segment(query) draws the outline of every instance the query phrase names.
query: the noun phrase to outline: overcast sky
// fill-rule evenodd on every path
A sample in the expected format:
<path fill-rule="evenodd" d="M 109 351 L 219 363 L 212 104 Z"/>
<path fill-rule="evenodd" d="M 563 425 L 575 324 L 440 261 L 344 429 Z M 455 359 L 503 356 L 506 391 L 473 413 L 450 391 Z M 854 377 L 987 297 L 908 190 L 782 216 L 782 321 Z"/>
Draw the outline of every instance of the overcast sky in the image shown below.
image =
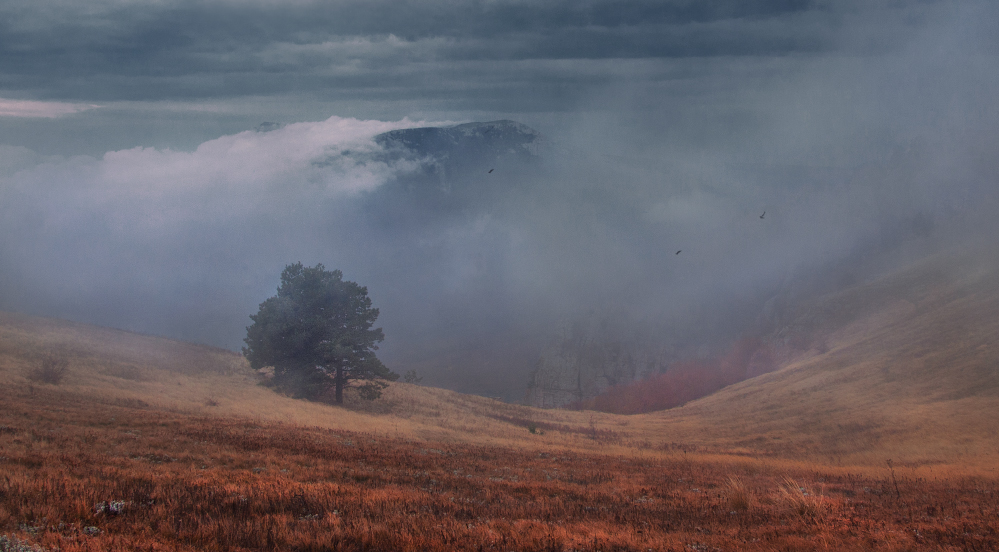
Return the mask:
<path fill-rule="evenodd" d="M 336 1 L 158 1 L 104 0 L 86 1 L 7 1 L 0 5 L 0 134 L 3 144 L 26 147 L 40 153 L 101 155 L 104 151 L 144 146 L 192 149 L 205 140 L 251 128 L 262 121 L 320 121 L 332 116 L 380 119 L 472 120 L 513 118 L 547 132 L 571 132 L 579 125 L 604 125 L 601 114 L 629 113 L 622 126 L 656 141 L 713 140 L 713 130 L 749 131 L 778 106 L 765 105 L 774 87 L 825 71 L 855 73 L 865 61 L 899 55 L 937 39 L 925 56 L 940 48 L 994 56 L 994 11 L 986 3 L 781 0 L 554 1 L 376 0 Z M 855 75 L 827 94 L 835 102 L 879 83 L 855 81 L 872 75 Z M 667 128 L 679 126 L 697 135 L 676 135 Z M 973 36 L 957 36 L 956 28 Z"/>
<path fill-rule="evenodd" d="M 374 135 L 395 128 L 507 119 L 527 124 L 586 169 L 553 170 L 562 189 L 571 178 L 594 193 L 564 203 L 566 211 L 592 213 L 580 226 L 611 228 L 587 243 L 606 243 L 597 254 L 565 234 L 569 218 L 542 223 L 537 214 L 486 213 L 440 234 L 453 256 L 451 277 L 460 279 L 477 247 L 507 248 L 513 258 L 538 261 L 515 278 L 554 282 L 580 272 L 582 258 L 598 259 L 617 268 L 595 273 L 578 291 L 625 279 L 636 290 L 673 287 L 700 298 L 708 281 L 732 294 L 754 294 L 820 255 L 845 255 L 892 222 L 967 214 L 969 220 L 994 198 L 999 88 L 999 10 L 990 2 L 828 0 L 619 1 L 469 0 L 244 1 L 8 0 L 0 9 L 0 306 L 238 348 L 248 314 L 275 289 L 280 268 L 289 262 L 324 263 L 392 298 L 391 262 L 362 263 L 343 250 L 371 236 L 349 234 L 360 226 L 327 226 L 331 212 L 351 221 L 346 205 L 412 167 L 369 159 Z M 664 249 L 711 250 L 680 274 L 646 258 L 660 242 Z M 555 251 L 577 251 L 562 270 L 535 270 Z M 409 320 L 421 307 L 411 301 L 403 317 L 373 297 L 387 322 Z M 770 209 L 771 230 L 747 229 L 759 210 Z M 660 277 L 626 279 L 628 270 L 656 270 Z M 264 121 L 287 125 L 273 132 L 253 132 Z"/>

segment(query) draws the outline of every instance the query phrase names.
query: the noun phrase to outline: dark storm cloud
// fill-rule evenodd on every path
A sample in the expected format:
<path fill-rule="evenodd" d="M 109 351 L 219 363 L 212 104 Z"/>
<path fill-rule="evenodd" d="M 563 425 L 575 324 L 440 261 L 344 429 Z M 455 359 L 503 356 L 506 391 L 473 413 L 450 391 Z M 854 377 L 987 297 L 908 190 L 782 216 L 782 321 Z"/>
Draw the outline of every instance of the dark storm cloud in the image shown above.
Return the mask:
<path fill-rule="evenodd" d="M 472 82 L 457 61 L 496 62 L 523 60 L 585 60 L 812 54 L 834 49 L 842 26 L 851 20 L 850 10 L 797 0 L 745 1 L 718 2 L 563 2 L 388 2 L 169 2 L 5 3 L 0 12 L 0 88 L 35 98 L 81 98 L 98 101 L 257 95 L 289 90 L 321 93 L 325 89 L 356 90 L 360 94 L 406 86 L 438 96 Z M 881 43 L 896 44 L 900 39 L 897 19 L 885 18 L 893 24 L 876 32 Z M 536 84 L 572 82 L 563 75 L 535 75 Z M 485 70 L 515 76 L 516 66 L 487 64 Z M 901 10 L 917 24 L 924 16 L 915 8 Z"/>

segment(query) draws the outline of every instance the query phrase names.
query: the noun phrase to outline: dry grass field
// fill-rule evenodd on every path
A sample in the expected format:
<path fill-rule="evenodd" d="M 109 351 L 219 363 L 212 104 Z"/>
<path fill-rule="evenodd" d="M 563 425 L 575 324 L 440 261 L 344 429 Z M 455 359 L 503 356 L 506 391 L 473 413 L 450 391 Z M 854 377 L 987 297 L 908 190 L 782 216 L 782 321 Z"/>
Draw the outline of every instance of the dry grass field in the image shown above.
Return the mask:
<path fill-rule="evenodd" d="M 999 481 L 970 477 L 918 478 L 895 466 L 864 472 L 756 461 L 749 458 L 696 456 L 676 450 L 654 454 L 601 454 L 554 447 L 539 451 L 518 447 L 418 441 L 354 432 L 167 411 L 124 400 L 104 402 L 49 389 L 0 398 L 0 478 L 0 528 L 5 533 L 4 550 L 150 550 L 760 550 L 994 550 L 998 547 Z"/>
<path fill-rule="evenodd" d="M 0 312 L 0 550 L 280 550 L 999 550 L 999 272 L 993 266 L 940 257 L 809 304 L 826 336 L 823 347 L 803 354 L 778 371 L 738 383 L 708 397 L 668 411 L 630 416 L 583 411 L 547 411 L 436 389 L 394 382 L 375 403 L 349 396 L 344 408 L 280 396 L 262 386 L 238 353 L 57 320 Z M 66 368 L 58 383 L 44 383 L 43 366 L 58 371 L 61 358 Z"/>

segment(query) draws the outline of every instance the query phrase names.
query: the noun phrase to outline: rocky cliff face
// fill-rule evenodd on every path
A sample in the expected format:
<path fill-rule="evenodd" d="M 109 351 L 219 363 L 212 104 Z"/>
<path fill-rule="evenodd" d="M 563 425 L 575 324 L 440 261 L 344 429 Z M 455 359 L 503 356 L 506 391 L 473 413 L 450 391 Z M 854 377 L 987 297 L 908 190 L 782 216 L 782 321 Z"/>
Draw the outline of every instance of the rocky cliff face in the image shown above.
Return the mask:
<path fill-rule="evenodd" d="M 403 188 L 444 195 L 460 195 L 468 199 L 482 192 L 482 183 L 489 184 L 483 177 L 498 168 L 501 174 L 531 162 L 538 156 L 543 143 L 538 132 L 522 124 L 512 121 L 502 121 L 468 123 L 449 127 L 426 127 L 395 130 L 376 136 L 375 141 L 384 148 L 388 156 L 414 162 L 419 168 L 401 181 Z"/>
<path fill-rule="evenodd" d="M 414 168 L 399 174 L 370 195 L 367 210 L 372 219 L 385 226 L 397 229 L 401 226 L 410 228 L 435 227 L 466 217 L 492 212 L 504 205 L 522 182 L 530 182 L 545 142 L 537 131 L 514 121 L 495 121 L 470 123 L 447 127 L 426 127 L 395 130 L 376 136 L 374 141 L 383 147 L 381 155 L 394 164 L 404 162 Z"/>
<path fill-rule="evenodd" d="M 538 132 L 525 125 L 509 120 L 467 123 L 449 127 L 426 127 L 395 130 L 376 136 L 375 141 L 387 149 L 405 156 L 437 160 L 443 164 L 471 165 L 484 159 L 495 159 L 509 156 L 523 160 L 538 155 L 538 149 L 542 142 Z"/>

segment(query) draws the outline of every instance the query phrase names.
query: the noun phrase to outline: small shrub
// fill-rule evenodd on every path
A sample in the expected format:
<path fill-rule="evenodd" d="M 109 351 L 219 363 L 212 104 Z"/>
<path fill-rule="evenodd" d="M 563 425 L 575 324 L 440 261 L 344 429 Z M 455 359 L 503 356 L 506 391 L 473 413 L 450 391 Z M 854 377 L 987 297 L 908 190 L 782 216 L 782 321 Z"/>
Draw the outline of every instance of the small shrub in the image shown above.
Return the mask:
<path fill-rule="evenodd" d="M 422 381 L 423 377 L 418 374 L 416 370 L 408 370 L 403 377 L 403 381 L 407 383 L 414 384 L 418 384 Z"/>
<path fill-rule="evenodd" d="M 27 378 L 31 381 L 38 383 L 43 383 L 55 385 L 61 383 L 68 371 L 68 360 L 63 357 L 52 355 L 42 357 L 39 367 L 32 370 L 27 374 Z"/>
<path fill-rule="evenodd" d="M 387 385 L 386 383 L 379 381 L 371 381 L 359 387 L 358 388 L 359 396 L 363 399 L 370 401 L 376 400 L 381 397 L 382 391 Z"/>

